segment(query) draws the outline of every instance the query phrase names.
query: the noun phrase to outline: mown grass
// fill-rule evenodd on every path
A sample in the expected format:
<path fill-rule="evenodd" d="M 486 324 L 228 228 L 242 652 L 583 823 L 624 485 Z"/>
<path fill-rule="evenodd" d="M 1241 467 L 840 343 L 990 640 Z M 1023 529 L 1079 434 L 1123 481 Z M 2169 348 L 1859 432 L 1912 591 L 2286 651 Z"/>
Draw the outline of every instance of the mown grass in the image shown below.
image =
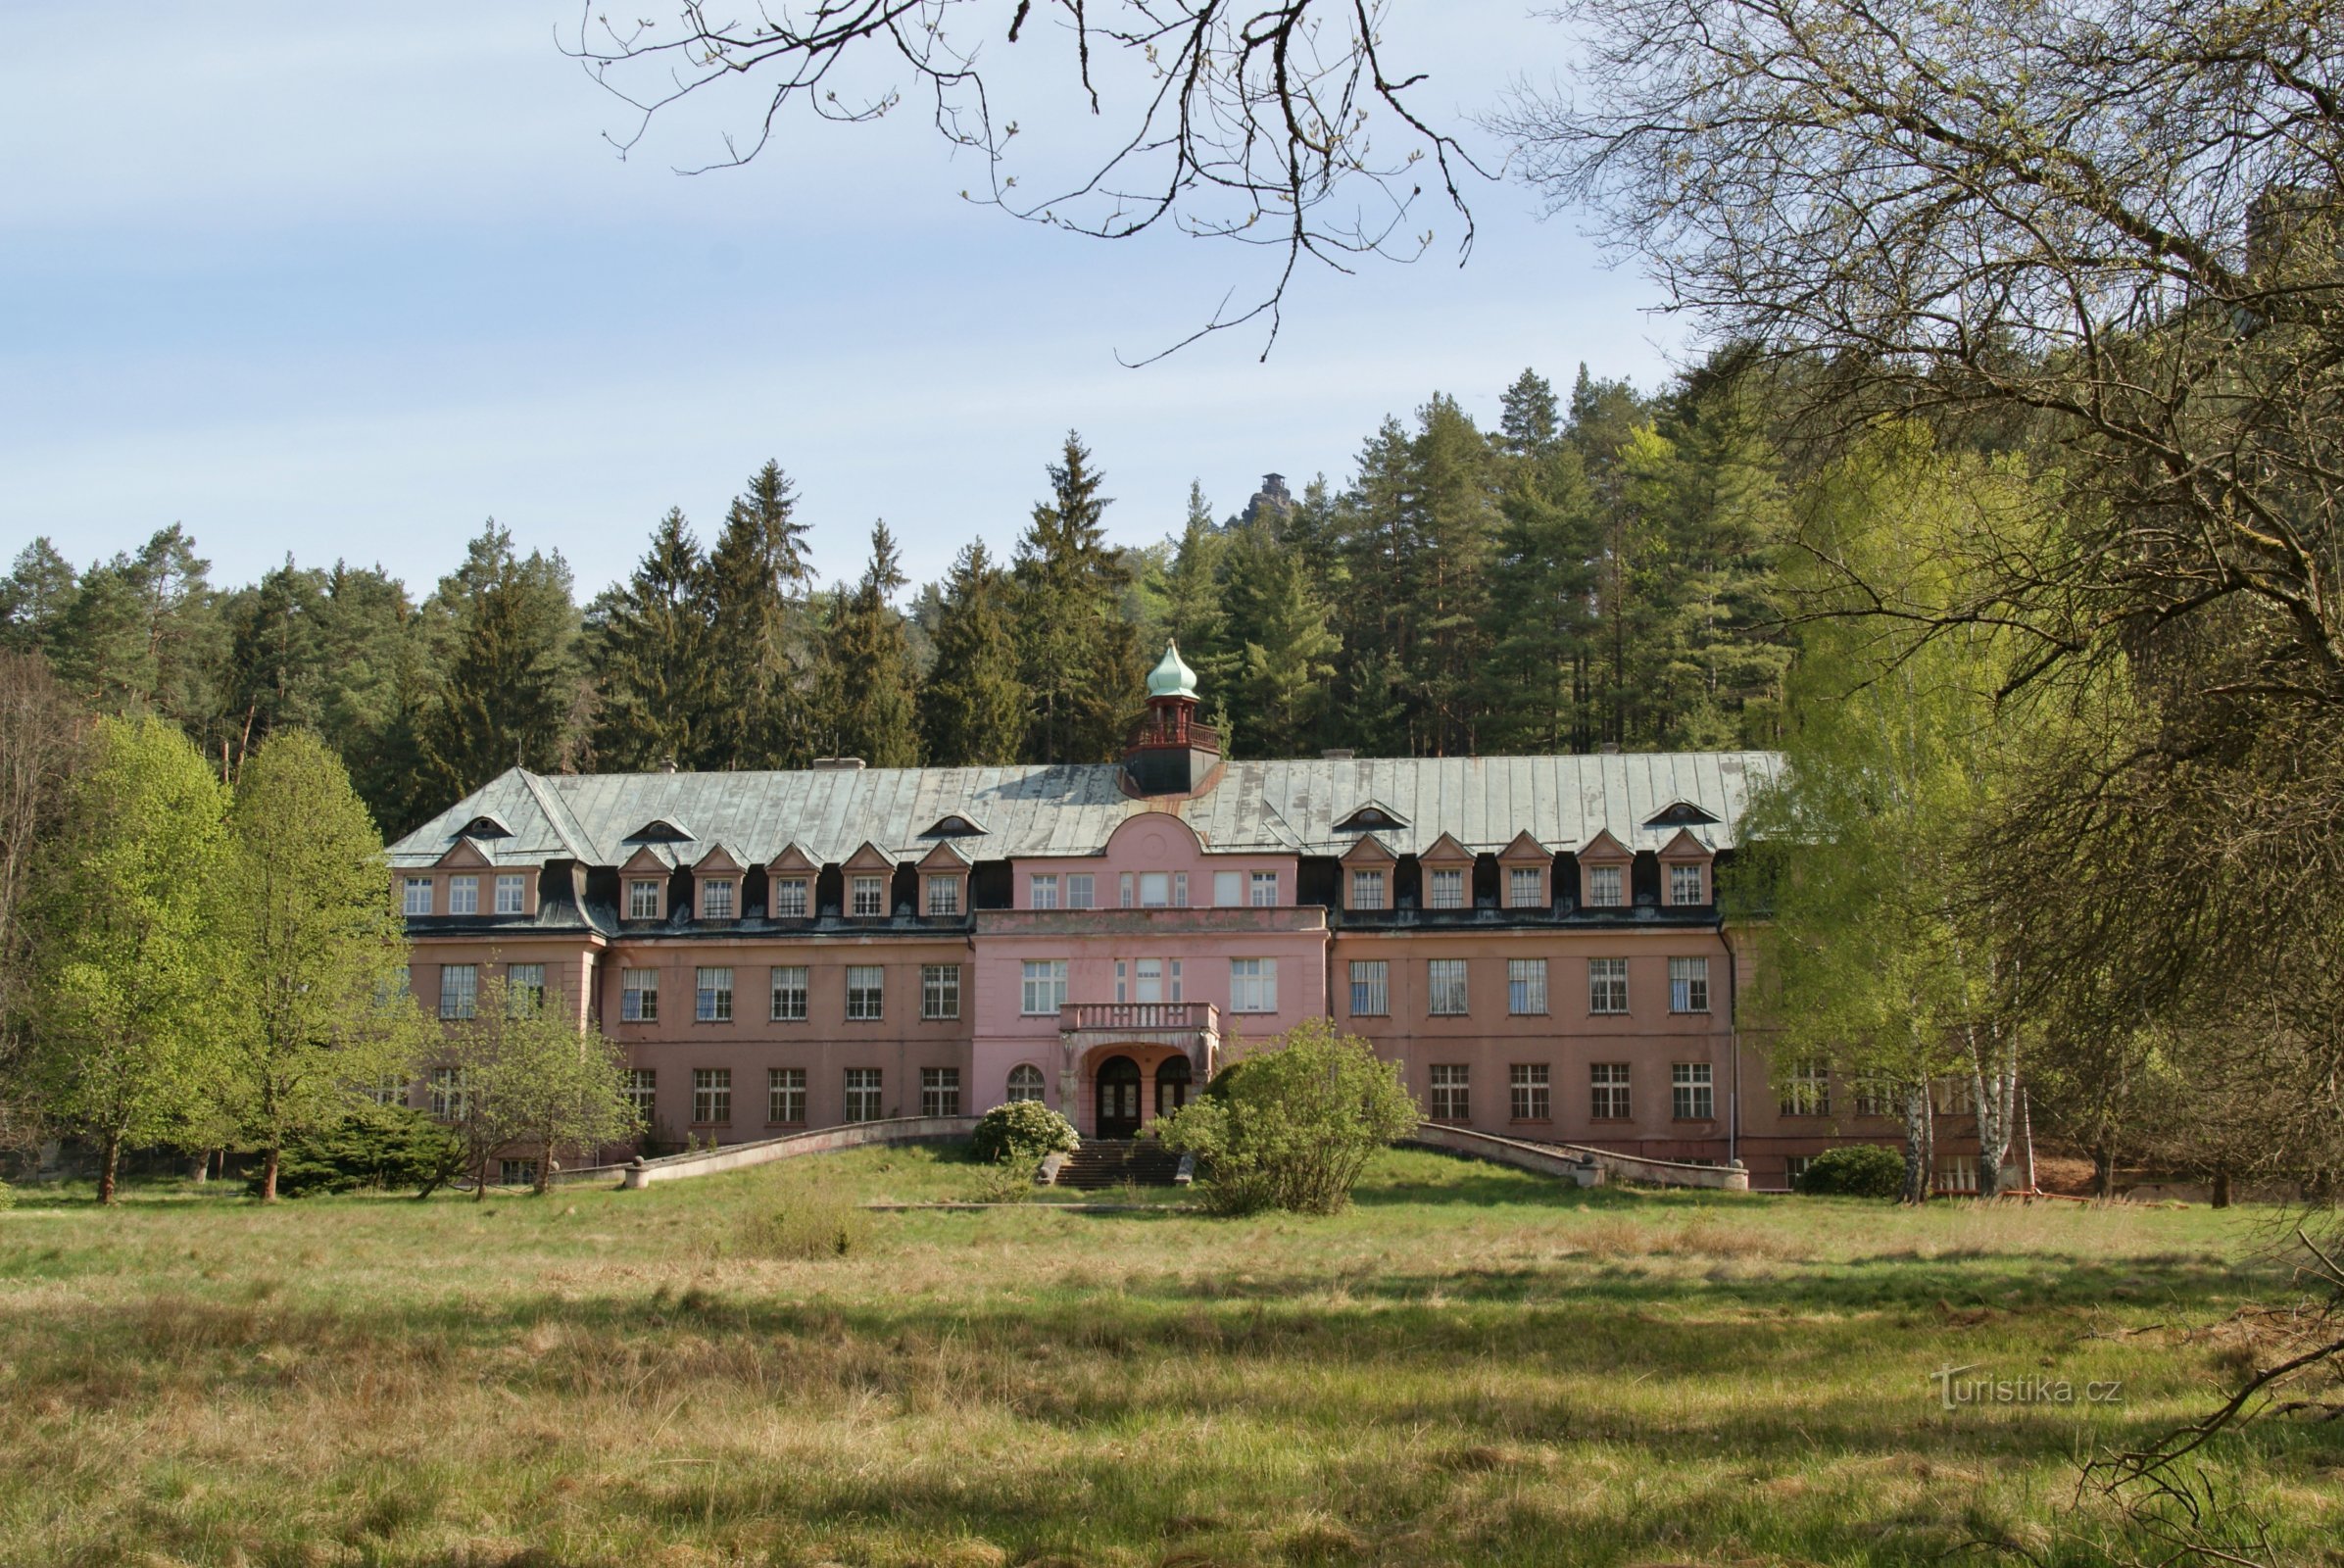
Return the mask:
<path fill-rule="evenodd" d="M 2285 1266 L 2248 1213 L 1940 1204 L 1922 1212 L 1830 1200 L 1578 1191 L 1425 1152 L 1385 1156 L 1347 1216 L 1322 1221 L 1009 1209 L 859 1214 L 845 1252 L 774 1256 L 775 1213 L 964 1195 L 972 1172 L 947 1153 L 874 1151 L 623 1194 L 595 1190 L 469 1202 L 352 1197 L 262 1207 L 225 1197 L 145 1193 L 118 1212 L 28 1194 L 0 1222 L 0 1562 L 92 1564 L 1107 1564 L 1927 1562 L 1989 1535 L 2060 1561 L 2088 1561 L 2112 1521 L 2075 1492 L 2078 1456 L 2193 1414 L 2253 1350 L 2227 1313 L 2285 1294 Z M 2333 1428 L 2272 1422 L 2218 1447 L 2213 1470 L 2313 1561 L 2337 1538 L 2344 1457 Z M 1942 1365 L 2123 1384 L 2115 1403 L 1940 1409 L 1929 1374 Z"/>

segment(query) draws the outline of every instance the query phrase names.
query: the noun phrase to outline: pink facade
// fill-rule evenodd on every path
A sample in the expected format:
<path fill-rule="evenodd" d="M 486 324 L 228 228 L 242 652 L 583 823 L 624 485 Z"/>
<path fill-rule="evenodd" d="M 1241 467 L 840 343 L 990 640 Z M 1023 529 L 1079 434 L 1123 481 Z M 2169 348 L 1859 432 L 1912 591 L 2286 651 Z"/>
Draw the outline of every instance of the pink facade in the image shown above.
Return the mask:
<path fill-rule="evenodd" d="M 977 1113 L 1011 1097 L 1041 1097 L 1091 1135 L 1129 1136 L 1203 1088 L 1214 1070 L 1307 1018 L 1330 1017 L 1394 1061 L 1429 1115 L 1516 1139 L 1591 1144 L 1656 1158 L 1745 1161 L 1758 1188 L 1781 1187 L 1793 1161 L 1842 1141 L 1893 1138 L 1895 1122 L 1859 1112 L 1844 1084 L 1772 1087 L 1762 1050 L 1735 1031 L 1734 1003 L 1750 986 L 1746 946 L 1715 907 L 1715 878 L 1748 787 L 1778 765 L 1768 755 L 1226 762 L 1171 658 L 1151 684 L 1151 715 L 1122 766 L 574 777 L 508 773 L 392 848 L 394 872 L 408 887 L 417 996 L 441 998 L 443 965 L 471 965 L 473 987 L 510 964 L 626 1046 L 656 1143 L 735 1142 L 883 1116 Z"/>

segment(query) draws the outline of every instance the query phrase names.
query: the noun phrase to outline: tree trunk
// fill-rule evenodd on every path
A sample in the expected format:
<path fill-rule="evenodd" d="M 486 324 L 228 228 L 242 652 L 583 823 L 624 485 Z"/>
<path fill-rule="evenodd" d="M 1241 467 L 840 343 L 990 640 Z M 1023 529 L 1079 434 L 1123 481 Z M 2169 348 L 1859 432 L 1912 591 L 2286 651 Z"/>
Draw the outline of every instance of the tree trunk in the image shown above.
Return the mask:
<path fill-rule="evenodd" d="M 261 1187 L 260 1200 L 263 1203 L 274 1203 L 277 1200 L 277 1189 L 281 1151 L 281 1146 L 273 1144 L 267 1152 Z"/>
<path fill-rule="evenodd" d="M 1933 1157 L 1933 1132 L 1929 1085 L 1925 1078 L 1907 1088 L 1905 1096 L 1905 1185 L 1900 1201 L 1917 1204 L 1925 1201 L 1929 1195 Z"/>
<path fill-rule="evenodd" d="M 2114 1199 L 2114 1180 L 2115 1152 L 2106 1143 L 2094 1147 L 2091 1152 L 2094 1168 L 2094 1185 L 2096 1197 L 2104 1200 Z"/>
<path fill-rule="evenodd" d="M 2212 1173 L 2212 1207 L 2225 1208 L 2231 1205 L 2231 1175 L 2225 1164 L 2218 1164 Z"/>
<path fill-rule="evenodd" d="M 117 1188 L 122 1140 L 119 1131 L 109 1130 L 103 1136 L 98 1195 L 100 1203 L 110 1205 L 117 1201 Z"/>

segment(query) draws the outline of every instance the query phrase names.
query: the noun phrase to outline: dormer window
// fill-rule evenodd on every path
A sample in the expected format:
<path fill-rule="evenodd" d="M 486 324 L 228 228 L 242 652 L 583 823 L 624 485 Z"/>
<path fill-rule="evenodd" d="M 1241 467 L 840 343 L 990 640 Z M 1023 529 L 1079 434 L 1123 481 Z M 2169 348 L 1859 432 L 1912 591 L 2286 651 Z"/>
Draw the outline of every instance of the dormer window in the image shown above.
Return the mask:
<path fill-rule="evenodd" d="M 1542 906 L 1545 903 L 1542 871 L 1538 866 L 1517 866 L 1509 868 L 1507 880 L 1507 903 L 1509 907 L 1526 908 Z"/>
<path fill-rule="evenodd" d="M 961 909 L 961 879 L 955 876 L 935 876 L 927 879 L 926 892 L 926 911 L 931 916 L 957 916 Z"/>
<path fill-rule="evenodd" d="M 703 882 L 701 888 L 701 917 L 705 920 L 730 920 L 735 917 L 736 904 L 736 884 L 732 878 L 709 878 Z"/>
<path fill-rule="evenodd" d="M 449 878 L 448 912 L 452 915 L 470 915 L 478 913 L 479 879 L 476 875 L 459 875 Z"/>
<path fill-rule="evenodd" d="M 628 842 L 691 842 L 694 836 L 680 824 L 671 819 L 654 818 L 626 837 Z"/>
<path fill-rule="evenodd" d="M 1353 869 L 1350 876 L 1350 896 L 1347 907 L 1359 910 L 1379 910 L 1389 907 L 1387 876 L 1383 868 Z"/>
<path fill-rule="evenodd" d="M 883 916 L 887 913 L 886 878 L 878 875 L 856 875 L 851 880 L 852 915 L 859 917 Z"/>
<path fill-rule="evenodd" d="M 1672 863 L 1669 868 L 1669 901 L 1672 906 L 1699 906 L 1707 903 L 1705 866 L 1698 862 L 1688 863 Z"/>
<path fill-rule="evenodd" d="M 1624 905 L 1624 868 L 1617 865 L 1598 865 L 1587 868 L 1587 902 L 1590 906 L 1620 906 Z"/>
<path fill-rule="evenodd" d="M 1407 822 L 1394 811 L 1377 803 L 1368 803 L 1358 808 L 1335 824 L 1338 832 L 1368 832 L 1407 827 Z"/>
<path fill-rule="evenodd" d="M 1645 822 L 1646 828 L 1715 825 L 1720 819 L 1705 808 L 1688 802 L 1681 801 L 1672 804 Z"/>
<path fill-rule="evenodd" d="M 434 912 L 433 880 L 428 876 L 405 878 L 403 912 L 409 917 L 429 916 Z"/>
<path fill-rule="evenodd" d="M 659 880 L 651 878 L 631 879 L 628 886 L 627 918 L 635 920 L 655 920 L 660 916 L 661 885 Z"/>
<path fill-rule="evenodd" d="M 1465 906 L 1465 874 L 1462 868 L 1435 868 L 1429 873 L 1427 905 L 1431 909 L 1457 909 Z"/>
<path fill-rule="evenodd" d="M 501 873 L 495 879 L 495 912 L 500 915 L 524 913 L 526 901 L 525 880 L 522 874 Z"/>
<path fill-rule="evenodd" d="M 805 918 L 808 911 L 808 884 L 806 878 L 779 878 L 772 883 L 773 918 L 788 919 Z"/>
<path fill-rule="evenodd" d="M 964 814 L 954 813 L 944 816 L 924 831 L 919 837 L 940 837 L 947 838 L 986 834 L 990 830 Z"/>
<path fill-rule="evenodd" d="M 472 818 L 461 831 L 460 837 L 478 839 L 510 837 L 513 831 L 503 819 L 492 813 L 483 813 Z"/>

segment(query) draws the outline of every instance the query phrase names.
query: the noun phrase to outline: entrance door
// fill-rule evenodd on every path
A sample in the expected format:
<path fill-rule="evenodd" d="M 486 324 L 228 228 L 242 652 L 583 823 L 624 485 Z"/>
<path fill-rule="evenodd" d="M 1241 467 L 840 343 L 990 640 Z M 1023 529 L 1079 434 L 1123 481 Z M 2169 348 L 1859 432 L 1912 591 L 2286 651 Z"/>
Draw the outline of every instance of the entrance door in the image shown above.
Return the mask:
<path fill-rule="evenodd" d="M 1169 1114 L 1186 1104 L 1193 1079 L 1192 1067 L 1188 1058 L 1184 1055 L 1170 1057 L 1158 1064 L 1155 1073 L 1155 1114 L 1160 1117 Z"/>
<path fill-rule="evenodd" d="M 1141 1068 L 1131 1057 L 1118 1054 L 1100 1062 L 1096 1075 L 1095 1137 L 1102 1139 L 1127 1139 L 1137 1136 L 1141 1126 Z"/>

